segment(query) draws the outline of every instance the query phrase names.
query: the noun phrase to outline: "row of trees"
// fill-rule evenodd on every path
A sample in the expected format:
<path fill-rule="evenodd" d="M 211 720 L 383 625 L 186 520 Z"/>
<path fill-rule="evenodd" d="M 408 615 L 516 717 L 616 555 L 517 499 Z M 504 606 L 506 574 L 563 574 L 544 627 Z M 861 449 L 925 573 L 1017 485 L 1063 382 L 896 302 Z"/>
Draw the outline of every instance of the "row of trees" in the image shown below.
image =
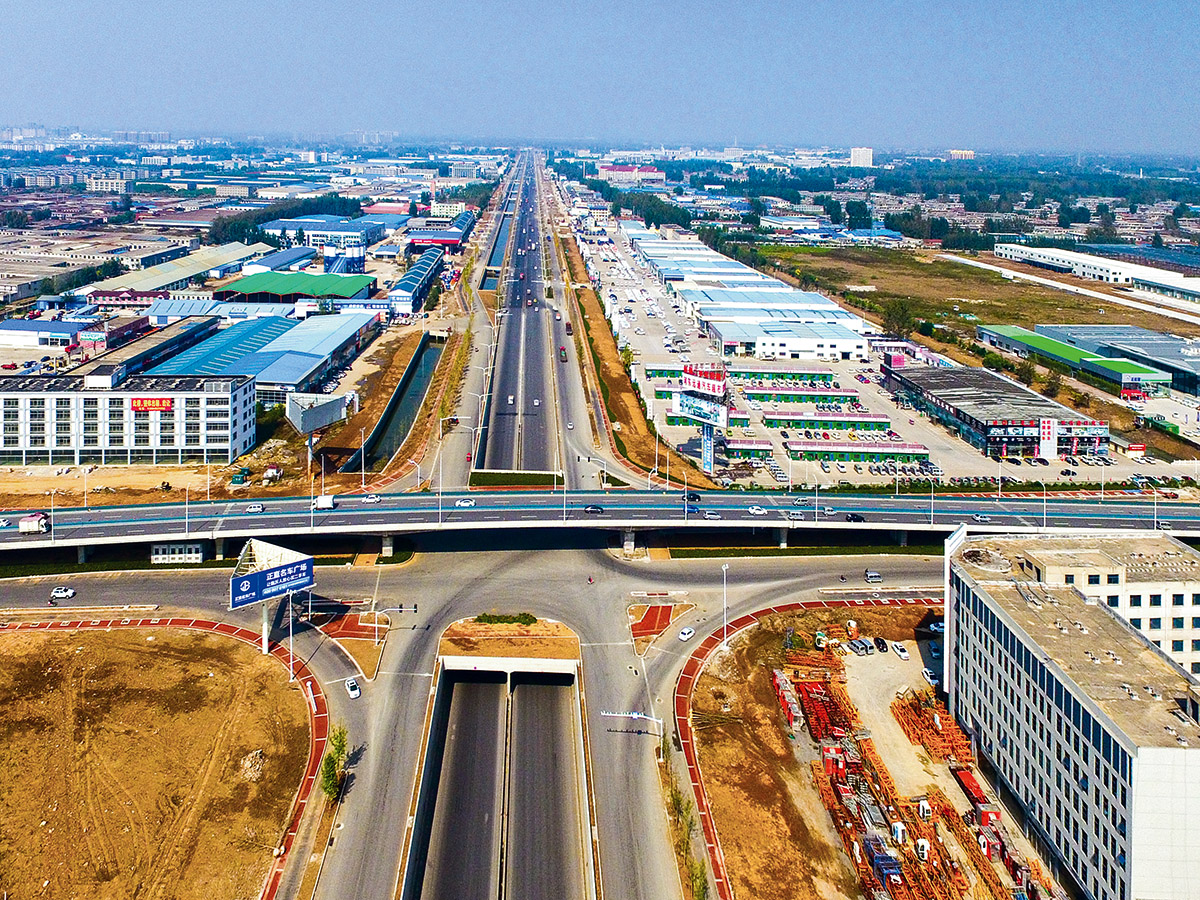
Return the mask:
<path fill-rule="evenodd" d="M 51 278 L 43 279 L 39 286 L 39 293 L 44 295 L 57 294 L 76 289 L 100 280 L 115 277 L 123 273 L 124 269 L 119 261 L 113 258 L 96 267 L 88 267 Z"/>
<path fill-rule="evenodd" d="M 355 217 L 361 215 L 361 203 L 356 199 L 344 198 L 334 194 L 327 194 L 319 197 L 281 201 L 259 210 L 251 210 L 228 216 L 218 217 L 209 228 L 206 239 L 208 244 L 222 244 L 234 241 L 249 243 L 262 241 L 278 246 L 279 240 L 264 234 L 258 226 L 275 219 L 292 218 L 306 215 L 325 214 L 349 217 Z"/>

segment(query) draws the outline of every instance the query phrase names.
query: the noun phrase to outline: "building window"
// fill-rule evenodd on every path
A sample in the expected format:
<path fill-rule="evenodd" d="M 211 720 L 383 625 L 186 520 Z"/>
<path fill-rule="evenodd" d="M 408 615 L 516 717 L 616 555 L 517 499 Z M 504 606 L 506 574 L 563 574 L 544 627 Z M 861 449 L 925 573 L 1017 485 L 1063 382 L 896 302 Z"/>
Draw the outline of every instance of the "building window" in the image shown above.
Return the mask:
<path fill-rule="evenodd" d="M 1185 601 L 1184 600 L 1184 594 L 1178 593 L 1173 595 L 1172 600 L 1173 606 L 1183 606 Z"/>
<path fill-rule="evenodd" d="M 1191 662 L 1191 673 L 1200 673 L 1200 662 Z"/>
<path fill-rule="evenodd" d="M 1162 626 L 1161 622 L 1162 622 L 1161 618 L 1153 617 L 1149 619 L 1149 628 L 1152 630 L 1160 630 Z"/>
<path fill-rule="evenodd" d="M 1130 621 L 1131 626 L 1136 629 L 1140 629 L 1142 626 L 1142 618 L 1131 618 Z"/>
<path fill-rule="evenodd" d="M 1193 652 L 1200 652 L 1200 640 L 1193 639 L 1191 643 L 1191 648 Z"/>
<path fill-rule="evenodd" d="M 1088 585 L 1100 585 L 1100 578 L 1099 574 L 1090 574 L 1087 576 L 1088 580 Z"/>
<path fill-rule="evenodd" d="M 1119 603 L 1119 595 L 1109 595 L 1107 598 L 1107 604 L 1110 608 L 1114 608 L 1118 607 Z"/>
<path fill-rule="evenodd" d="M 1131 594 L 1129 598 L 1129 603 L 1131 607 L 1142 607 L 1142 598 L 1140 594 Z"/>
<path fill-rule="evenodd" d="M 1107 575 L 1107 584 L 1111 585 L 1120 583 L 1120 578 L 1119 573 L 1111 573 Z"/>
<path fill-rule="evenodd" d="M 1067 574 L 1064 576 L 1065 580 L 1065 584 L 1070 585 L 1074 585 L 1075 581 L 1075 576 L 1072 574 Z"/>
<path fill-rule="evenodd" d="M 1173 617 L 1172 620 L 1172 629 L 1184 629 L 1184 617 Z"/>
<path fill-rule="evenodd" d="M 1162 605 L 1162 594 L 1151 594 L 1149 600 L 1149 605 L 1152 607 L 1158 607 Z"/>
<path fill-rule="evenodd" d="M 1184 640 L 1172 640 L 1172 652 L 1182 652 L 1184 648 Z"/>

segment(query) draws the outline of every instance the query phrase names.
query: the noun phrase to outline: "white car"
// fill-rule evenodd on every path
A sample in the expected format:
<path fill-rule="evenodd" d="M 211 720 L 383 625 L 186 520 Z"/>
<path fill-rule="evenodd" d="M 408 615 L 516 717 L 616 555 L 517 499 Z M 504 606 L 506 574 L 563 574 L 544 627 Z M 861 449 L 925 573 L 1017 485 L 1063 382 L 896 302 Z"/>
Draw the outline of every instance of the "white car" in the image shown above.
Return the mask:
<path fill-rule="evenodd" d="M 678 634 L 678 641 L 685 642 L 691 639 L 695 634 L 695 629 L 690 627 L 684 627 Z"/>
<path fill-rule="evenodd" d="M 980 523 L 986 523 L 991 521 L 990 516 L 983 514 L 973 514 L 972 517 L 973 521 Z"/>
<path fill-rule="evenodd" d="M 476 501 L 472 498 L 460 498 L 455 502 L 455 506 L 459 508 L 471 508 L 476 506 Z"/>
<path fill-rule="evenodd" d="M 245 513 L 250 514 L 262 513 L 264 510 L 263 504 L 259 503 L 252 503 L 245 508 Z"/>
<path fill-rule="evenodd" d="M 767 509 L 757 505 L 753 505 L 748 508 L 748 513 L 753 516 L 763 516 L 767 515 Z"/>
<path fill-rule="evenodd" d="M 945 626 L 944 621 L 937 621 L 930 624 L 928 627 L 931 632 L 938 633 L 940 634 L 945 632 Z"/>
<path fill-rule="evenodd" d="M 352 699 L 358 699 L 361 695 L 361 689 L 356 679 L 352 677 L 346 680 L 345 684 L 348 695 Z"/>
<path fill-rule="evenodd" d="M 60 585 L 53 588 L 51 592 L 51 599 L 58 600 L 70 599 L 74 597 L 76 593 L 74 589 L 72 588 Z"/>
<path fill-rule="evenodd" d="M 381 497 L 376 494 L 371 494 L 363 497 L 362 502 L 366 504 L 376 504 L 381 502 Z"/>
<path fill-rule="evenodd" d="M 6 518 L 2 518 L 4 519 L 0 519 L 0 528 L 6 528 L 11 527 L 11 520 Z"/>
<path fill-rule="evenodd" d="M 573 422 L 568 422 L 566 426 L 568 430 L 573 430 L 574 427 Z"/>
<path fill-rule="evenodd" d="M 892 649 L 901 660 L 907 660 L 910 658 L 908 652 L 900 642 L 892 642 L 891 646 Z"/>
<path fill-rule="evenodd" d="M 708 509 L 703 511 L 703 518 L 706 520 L 720 520 L 721 516 L 719 512 L 715 510 Z"/>
<path fill-rule="evenodd" d="M 922 668 L 922 674 L 926 681 L 932 686 L 936 688 L 940 684 L 939 680 L 932 670 L 928 668 Z"/>

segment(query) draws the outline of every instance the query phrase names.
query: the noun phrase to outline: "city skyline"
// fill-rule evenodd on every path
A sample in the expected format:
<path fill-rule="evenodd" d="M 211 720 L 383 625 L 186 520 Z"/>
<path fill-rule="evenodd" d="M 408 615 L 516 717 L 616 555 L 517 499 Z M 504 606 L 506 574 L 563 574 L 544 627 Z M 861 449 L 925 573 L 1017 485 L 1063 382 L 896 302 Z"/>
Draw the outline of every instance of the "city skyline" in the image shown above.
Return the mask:
<path fill-rule="evenodd" d="M 1068 3 L 1049 8 L 1016 0 L 975 11 L 968 20 L 950 3 L 878 4 L 862 9 L 820 2 L 802 6 L 764 3 L 743 11 L 699 2 L 686 18 L 667 5 L 577 4 L 570 7 L 460 2 L 426 8 L 365 3 L 333 20 L 319 4 L 258 4 L 251 8 L 218 0 L 165 12 L 125 0 L 106 6 L 104 18 L 81 3 L 70 16 L 20 0 L 10 25 L 13 51 L 7 120 L 74 123 L 85 130 L 168 129 L 176 133 L 295 134 L 395 131 L 413 140 L 620 142 L 906 148 L 968 147 L 996 151 L 1180 153 L 1195 147 L 1200 131 L 1187 106 L 1200 82 L 1196 32 L 1187 26 L 1191 9 L 1180 3 L 1158 4 L 1153 20 L 1124 5 Z M 47 34 L 93 51 L 72 56 L 70 79 L 39 56 Z M 97 87 L 72 91 L 71 82 Z"/>

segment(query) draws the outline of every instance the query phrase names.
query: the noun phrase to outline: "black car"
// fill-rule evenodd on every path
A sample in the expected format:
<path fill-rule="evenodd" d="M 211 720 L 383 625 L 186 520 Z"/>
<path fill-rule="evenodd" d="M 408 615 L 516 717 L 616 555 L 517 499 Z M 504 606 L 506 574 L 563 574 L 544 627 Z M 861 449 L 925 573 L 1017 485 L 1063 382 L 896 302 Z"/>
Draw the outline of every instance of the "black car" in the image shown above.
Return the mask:
<path fill-rule="evenodd" d="M 584 507 L 584 512 L 588 514 L 602 514 L 604 511 L 603 507 L 598 505 L 592 504 Z"/>
<path fill-rule="evenodd" d="M 683 494 L 681 499 L 686 502 L 698 502 L 701 500 L 699 493 L 690 491 L 684 494 Z"/>
<path fill-rule="evenodd" d="M 780 434 L 781 438 L 785 440 L 789 438 L 788 432 L 785 430 L 781 430 Z"/>
<path fill-rule="evenodd" d="M 851 512 L 846 514 L 846 521 L 851 522 L 864 522 L 865 518 L 860 514 Z"/>
<path fill-rule="evenodd" d="M 873 642 L 877 652 L 884 653 L 888 652 L 888 644 L 882 637 L 874 637 Z"/>

